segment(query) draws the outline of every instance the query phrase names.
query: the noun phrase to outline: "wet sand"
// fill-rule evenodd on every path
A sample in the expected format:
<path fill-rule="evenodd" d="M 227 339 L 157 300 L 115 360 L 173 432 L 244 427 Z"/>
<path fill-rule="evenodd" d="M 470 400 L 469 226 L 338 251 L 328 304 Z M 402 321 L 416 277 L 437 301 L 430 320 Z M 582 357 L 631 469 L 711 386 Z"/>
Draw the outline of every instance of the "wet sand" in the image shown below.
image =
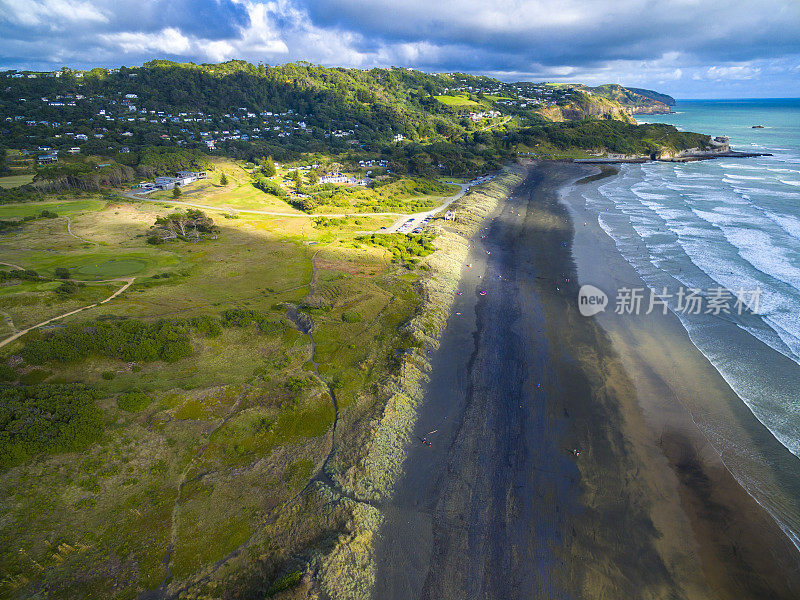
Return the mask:
<path fill-rule="evenodd" d="M 636 346 L 649 341 L 640 335 L 626 337 L 598 319 L 581 317 L 577 310 L 578 270 L 570 251 L 574 231 L 566 207 L 558 201 L 560 187 L 597 172 L 589 167 L 550 163 L 532 168 L 526 180 L 473 241 L 469 266 L 463 269 L 460 291 L 440 347 L 432 358 L 433 372 L 417 425 L 417 443 L 409 449 L 404 474 L 391 501 L 383 507 L 385 521 L 378 540 L 376 598 L 800 598 L 797 551 L 768 516 L 736 483 L 694 425 L 673 382 L 663 376 L 665 357 Z M 675 368 L 688 367 L 677 377 L 723 395 L 727 387 L 720 377 L 697 365 L 690 341 L 668 323 Z M 624 266 L 615 262 L 616 249 L 579 231 L 575 255 L 579 262 L 591 261 L 598 284 L 606 267 L 610 278 Z"/>

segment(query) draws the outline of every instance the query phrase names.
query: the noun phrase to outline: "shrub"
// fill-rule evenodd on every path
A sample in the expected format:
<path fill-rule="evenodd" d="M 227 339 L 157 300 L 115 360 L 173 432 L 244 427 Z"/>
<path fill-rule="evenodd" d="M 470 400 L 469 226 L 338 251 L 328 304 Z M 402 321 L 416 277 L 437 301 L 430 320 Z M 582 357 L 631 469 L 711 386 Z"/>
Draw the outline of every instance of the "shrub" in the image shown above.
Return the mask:
<path fill-rule="evenodd" d="M 284 387 L 289 390 L 294 392 L 298 392 L 306 388 L 312 382 L 307 378 L 303 377 L 291 376 L 286 381 L 284 384 Z"/>
<path fill-rule="evenodd" d="M 102 414 L 94 402 L 100 397 L 94 389 L 80 384 L 61 384 L 12 387 L 0 388 L 0 467 L 9 467 L 20 463 L 39 453 L 56 453 L 82 450 L 100 439 L 103 431 Z"/>
<path fill-rule="evenodd" d="M 263 320 L 258 323 L 258 327 L 259 331 L 265 334 L 275 334 L 283 332 L 284 327 L 282 323 L 274 321 Z"/>
<path fill-rule="evenodd" d="M 38 279 L 39 277 L 38 273 L 33 270 L 24 270 L 14 269 L 9 271 L 0 271 L 0 282 L 1 282 L 13 279 L 31 281 Z"/>
<path fill-rule="evenodd" d="M 262 175 L 257 175 L 253 183 L 254 187 L 266 193 L 269 193 L 279 197 L 284 197 L 288 195 L 287 191 L 276 182 L 266 178 Z"/>
<path fill-rule="evenodd" d="M 70 279 L 70 272 L 69 268 L 63 267 L 55 267 L 55 277 L 59 279 Z"/>
<path fill-rule="evenodd" d="M 393 255 L 392 262 L 414 262 L 415 257 L 424 257 L 434 252 L 436 248 L 432 243 L 432 238 L 423 234 L 416 235 L 414 234 L 405 235 L 401 234 L 373 234 L 368 236 L 362 236 L 355 238 L 357 241 L 387 248 Z"/>
<path fill-rule="evenodd" d="M 356 311 L 344 311 L 341 316 L 342 320 L 347 323 L 354 323 L 359 322 L 363 319 L 360 313 Z"/>
<path fill-rule="evenodd" d="M 146 394 L 139 390 L 132 390 L 121 395 L 118 399 L 118 407 L 123 410 L 136 413 L 141 411 L 148 407 L 152 399 Z"/>
<path fill-rule="evenodd" d="M 295 571 L 283 576 L 270 586 L 267 592 L 267 596 L 272 596 L 295 587 L 299 584 L 302 578 L 302 571 Z"/>
<path fill-rule="evenodd" d="M 222 331 L 222 323 L 218 318 L 210 316 L 203 316 L 190 319 L 190 324 L 200 333 L 209 337 L 216 337 L 220 335 Z"/>
<path fill-rule="evenodd" d="M 7 364 L 0 363 L 0 382 L 10 382 L 14 381 L 18 379 L 18 374 L 14 368 Z"/>
<path fill-rule="evenodd" d="M 131 362 L 151 362 L 159 360 L 171 362 L 192 354 L 192 348 L 189 342 L 188 329 L 184 322 L 163 320 L 149 323 L 134 319 L 121 319 L 110 321 L 92 321 L 82 324 L 73 324 L 64 329 L 32 336 L 20 353 L 29 364 L 43 364 L 50 361 L 65 363 L 76 362 L 94 356 L 99 356 Z"/>
<path fill-rule="evenodd" d="M 104 371 L 102 374 L 102 379 L 106 380 L 110 380 L 114 379 L 116 375 L 113 371 Z"/>
<path fill-rule="evenodd" d="M 265 319 L 265 315 L 257 311 L 246 309 L 230 309 L 222 312 L 222 326 L 227 327 L 245 327 L 250 325 L 254 322 L 259 322 Z"/>
<path fill-rule="evenodd" d="M 76 294 L 81 289 L 79 288 L 85 287 L 85 284 L 77 282 L 70 280 L 64 282 L 54 290 L 59 296 L 67 296 Z"/>

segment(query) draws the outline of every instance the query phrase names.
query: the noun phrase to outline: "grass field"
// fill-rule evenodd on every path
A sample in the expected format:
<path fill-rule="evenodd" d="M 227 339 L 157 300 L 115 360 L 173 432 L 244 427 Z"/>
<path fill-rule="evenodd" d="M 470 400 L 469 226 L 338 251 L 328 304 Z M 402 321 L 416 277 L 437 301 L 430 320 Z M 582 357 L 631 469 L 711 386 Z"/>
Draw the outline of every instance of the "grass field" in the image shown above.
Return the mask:
<path fill-rule="evenodd" d="M 373 212 L 412 213 L 428 209 L 440 204 L 444 198 L 458 191 L 458 187 L 437 185 L 443 180 L 427 180 L 405 177 L 381 186 L 369 187 L 338 185 L 307 185 L 304 192 L 313 198 L 315 206 L 310 212 L 316 214 L 368 213 Z M 196 182 L 184 187 L 180 196 L 176 199 L 171 191 L 158 191 L 147 196 L 151 200 L 178 201 L 213 207 L 221 211 L 229 209 L 253 211 L 265 211 L 300 215 L 304 214 L 286 201 L 271 194 L 265 193 L 252 185 L 252 176 L 245 169 L 231 161 L 219 160 L 210 178 Z M 225 186 L 220 186 L 219 179 L 223 171 L 230 182 Z M 274 181 L 281 181 L 287 170 L 281 169 Z"/>
<path fill-rule="evenodd" d="M 378 212 L 410 213 L 419 212 L 436 206 L 442 203 L 443 199 L 457 192 L 459 187 L 445 184 L 440 180 L 402 178 L 385 185 L 371 188 L 338 186 L 331 190 L 323 189 L 319 191 L 313 188 L 308 192 L 320 204 L 313 212 L 322 214 L 326 213 L 357 212 L 361 213 Z"/>
<path fill-rule="evenodd" d="M 177 200 L 197 203 L 217 207 L 222 210 L 229 208 L 244 210 L 263 210 L 288 213 L 300 213 L 296 209 L 278 197 L 261 191 L 252 185 L 252 177 L 247 171 L 233 161 L 225 160 L 219 160 L 215 165 L 215 170 L 211 172 L 208 179 L 198 181 L 183 187 L 181 196 Z M 152 199 L 174 200 L 172 191 L 160 191 L 148 195 Z M 228 179 L 228 185 L 222 187 L 220 180 L 223 171 Z"/>
<path fill-rule="evenodd" d="M 13 175 L 2 177 L 0 177 L 0 188 L 12 188 L 21 186 L 33 182 L 33 174 L 20 174 L 18 175 Z"/>
<path fill-rule="evenodd" d="M 377 384 L 389 371 L 400 325 L 410 317 L 418 302 L 412 287 L 420 272 L 412 265 L 392 264 L 386 249 L 353 243 L 355 236 L 393 221 L 389 218 L 314 219 L 240 214 L 236 219 L 208 211 L 220 228 L 219 238 L 152 246 L 145 241 L 154 219 L 175 209 L 154 203 L 78 199 L 0 207 L 11 217 L 44 209 L 70 214 L 72 236 L 63 218 L 34 220 L 0 238 L 0 256 L 52 278 L 56 267 L 69 267 L 72 278 L 90 281 L 132 276 L 135 283 L 116 299 L 59 321 L 56 327 L 122 317 L 150 322 L 219 315 L 231 309 L 257 311 L 257 322 L 223 328 L 218 336 L 190 333 L 191 355 L 172 362 L 127 362 L 97 355 L 74 363 L 18 364 L 14 360 L 39 333 L 29 334 L 0 350 L 0 362 L 12 366 L 20 380 L 88 384 L 98 391 L 104 431 L 101 441 L 80 452 L 45 454 L 0 472 L 0 597 L 27 598 L 45 587 L 50 598 L 98 597 L 126 599 L 158 586 L 171 571 L 174 584 L 190 585 L 199 572 L 237 550 L 258 556 L 264 590 L 281 574 L 289 559 L 337 526 L 341 509 L 323 508 L 314 494 L 298 494 L 320 468 L 331 448 L 334 411 L 331 393 L 334 389 L 339 409 L 338 444 L 346 444 L 359 419 L 375 410 Z M 68 297 L 58 293 L 59 281 L 9 281 L 0 287 L 0 315 L 4 334 L 109 296 L 120 283 L 90 283 Z M 245 176 L 228 174 L 232 184 L 220 191 L 213 180 L 203 192 L 222 204 L 232 195 L 241 203 L 251 202 L 240 189 Z M 312 319 L 314 343 L 287 318 L 287 302 Z M 217 581 L 250 581 L 252 562 L 224 570 Z M 144 399 L 134 413 L 123 399 L 134 392 Z"/>
<path fill-rule="evenodd" d="M 43 210 L 47 210 L 62 215 L 71 214 L 81 212 L 101 210 L 105 205 L 107 201 L 94 199 L 78 199 L 73 200 L 27 203 L 19 203 L 0 205 L 0 219 L 5 219 L 20 218 L 38 214 Z"/>
<path fill-rule="evenodd" d="M 476 107 L 481 105 L 469 99 L 469 97 L 465 95 L 440 95 L 434 97 L 440 102 L 448 106 L 465 107 Z"/>

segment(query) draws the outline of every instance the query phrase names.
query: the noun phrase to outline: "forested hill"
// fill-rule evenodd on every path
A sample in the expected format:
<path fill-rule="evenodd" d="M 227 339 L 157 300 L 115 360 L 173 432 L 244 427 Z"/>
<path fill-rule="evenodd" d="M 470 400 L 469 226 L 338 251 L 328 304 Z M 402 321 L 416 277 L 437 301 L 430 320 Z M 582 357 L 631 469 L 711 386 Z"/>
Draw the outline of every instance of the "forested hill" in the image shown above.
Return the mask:
<path fill-rule="evenodd" d="M 164 60 L 153 60 L 139 67 L 74 71 L 66 68 L 54 73 L 19 73 L 11 71 L 5 73 L 7 87 L 2 96 L 5 108 L 22 98 L 34 98 L 38 95 L 77 93 L 108 96 L 135 94 L 140 104 L 154 110 L 197 110 L 211 113 L 243 107 L 252 110 L 282 111 L 292 109 L 306 115 L 318 108 L 360 105 L 389 106 L 399 110 L 447 115 L 470 108 L 470 103 L 437 102 L 437 97 L 452 95 L 473 95 L 469 99 L 479 104 L 500 102 L 507 106 L 516 106 L 531 114 L 552 104 L 566 105 L 576 98 L 575 90 L 554 88 L 546 84 L 506 83 L 492 78 L 458 73 L 431 74 L 404 68 L 362 70 L 324 67 L 304 62 L 293 63 L 272 67 L 235 60 L 217 64 L 176 63 Z M 474 95 L 482 95 L 479 101 Z"/>
<path fill-rule="evenodd" d="M 0 149 L 37 157 L 36 181 L 57 182 L 59 187 L 118 185 L 133 178 L 172 171 L 175 164 L 196 165 L 198 156 L 211 153 L 259 163 L 267 155 L 285 163 L 315 154 L 349 160 L 379 155 L 401 173 L 454 175 L 486 172 L 516 155 L 516 142 L 527 129 L 554 122 L 605 121 L 634 126 L 633 112 L 668 106 L 615 84 L 593 88 L 579 85 L 523 82 L 509 83 L 487 77 L 456 73 L 432 74 L 405 68 L 378 68 L 367 70 L 323 67 L 304 62 L 273 66 L 236 61 L 198 65 L 155 60 L 138 67 L 49 72 L 0 71 Z M 584 149 L 599 153 L 620 146 L 617 129 L 602 128 L 578 139 L 593 143 Z M 608 145 L 598 142 L 597 131 L 609 133 Z M 547 148 L 558 151 L 556 142 Z"/>
<path fill-rule="evenodd" d="M 578 90 L 554 88 L 543 84 L 510 84 L 486 77 L 459 74 L 431 74 L 400 68 L 365 70 L 321 67 L 307 63 L 295 63 L 272 67 L 239 61 L 201 65 L 155 60 L 138 67 L 109 70 L 98 68 L 81 72 L 67 69 L 54 73 L 6 72 L 2 80 L 0 110 L 5 120 L 20 126 L 21 121 L 47 125 L 91 119 L 105 121 L 109 131 L 128 123 L 147 123 L 152 115 L 174 118 L 171 122 L 189 123 L 184 129 L 203 131 L 195 125 L 197 118 L 237 123 L 251 118 L 287 113 L 301 117 L 307 127 L 327 135 L 353 130 L 352 136 L 365 143 L 390 140 L 398 134 L 409 140 L 443 141 L 461 133 L 486 126 L 492 117 L 514 117 L 523 125 L 556 115 L 556 120 L 599 117 L 630 121 L 629 113 L 619 104 Z"/>

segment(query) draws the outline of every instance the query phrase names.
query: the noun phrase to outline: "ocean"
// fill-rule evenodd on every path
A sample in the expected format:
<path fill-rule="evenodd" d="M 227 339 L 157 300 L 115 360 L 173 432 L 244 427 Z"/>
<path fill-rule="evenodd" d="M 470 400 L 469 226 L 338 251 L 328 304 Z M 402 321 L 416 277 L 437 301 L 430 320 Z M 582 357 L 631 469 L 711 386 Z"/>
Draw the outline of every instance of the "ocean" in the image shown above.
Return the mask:
<path fill-rule="evenodd" d="M 733 298 L 746 294 L 750 307 L 739 315 L 732 302 L 730 312 L 691 314 L 681 311 L 677 295 L 666 302 L 680 319 L 694 345 L 708 358 L 751 412 L 794 457 L 775 456 L 774 464 L 765 464 L 763 469 L 752 468 L 747 445 L 726 435 L 726 423 L 703 422 L 700 414 L 698 424 L 737 479 L 776 519 L 800 549 L 800 519 L 795 502 L 800 500 L 800 489 L 774 482 L 784 473 L 787 477 L 800 473 L 800 409 L 800 99 L 767 100 L 680 101 L 669 115 L 648 115 L 639 122 L 664 122 L 684 130 L 728 136 L 734 150 L 773 153 L 773 157 L 730 158 L 689 163 L 652 163 L 622 166 L 619 176 L 608 178 L 584 192 L 585 202 L 626 259 L 652 289 L 674 293 L 679 287 L 700 289 L 707 299 L 712 290 L 724 290 Z"/>

